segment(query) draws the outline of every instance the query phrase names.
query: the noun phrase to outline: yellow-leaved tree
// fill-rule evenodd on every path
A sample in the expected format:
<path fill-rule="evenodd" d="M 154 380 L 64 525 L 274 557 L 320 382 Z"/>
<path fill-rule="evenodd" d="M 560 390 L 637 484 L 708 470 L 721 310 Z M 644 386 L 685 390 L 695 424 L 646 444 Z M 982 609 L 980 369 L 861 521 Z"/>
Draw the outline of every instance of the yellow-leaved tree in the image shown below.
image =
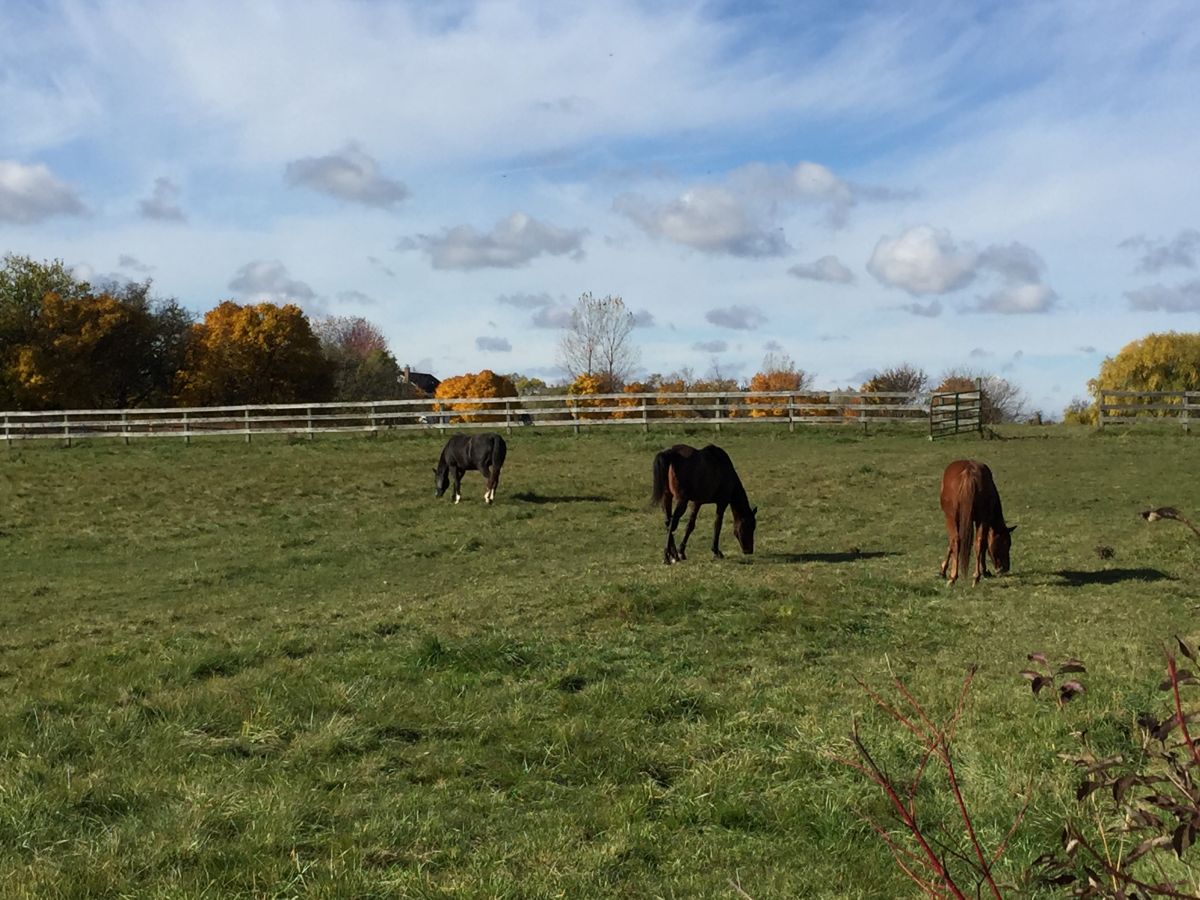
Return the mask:
<path fill-rule="evenodd" d="M 180 404 L 192 406 L 305 402 L 320 402 L 330 398 L 333 389 L 332 366 L 325 356 L 305 314 L 295 304 L 277 305 L 269 302 L 242 305 L 227 300 L 207 313 L 203 321 L 194 325 L 187 349 L 185 365 L 177 375 L 177 396 Z"/>
<path fill-rule="evenodd" d="M 1124 346 L 1117 355 L 1104 359 L 1097 377 L 1089 381 L 1089 387 L 1094 396 L 1100 390 L 1123 391 L 1200 391 L 1200 333 L 1151 333 Z M 1138 398 L 1106 398 L 1106 404 L 1147 402 Z M 1174 398 L 1155 398 L 1154 405 L 1170 405 L 1179 401 Z M 1170 410 L 1150 410 L 1140 414 L 1158 416 L 1169 414 Z"/>
<path fill-rule="evenodd" d="M 567 388 L 567 393 L 572 399 L 567 401 L 569 408 L 572 409 L 574 418 L 596 419 L 609 418 L 612 414 L 605 412 L 587 412 L 581 411 L 591 408 L 600 408 L 615 405 L 616 401 L 612 401 L 597 399 L 575 399 L 608 392 L 607 387 L 609 383 L 605 376 L 593 374 L 580 374 L 574 378 Z"/>
<path fill-rule="evenodd" d="M 443 380 L 436 389 L 435 397 L 440 400 L 452 400 L 460 398 L 505 398 L 518 396 L 515 384 L 507 377 L 496 373 L 488 368 L 477 373 L 468 373 Z M 465 402 L 439 403 L 434 406 L 439 411 L 453 411 L 458 413 L 452 421 L 467 422 L 504 422 L 506 417 L 503 404 L 485 404 Z"/>

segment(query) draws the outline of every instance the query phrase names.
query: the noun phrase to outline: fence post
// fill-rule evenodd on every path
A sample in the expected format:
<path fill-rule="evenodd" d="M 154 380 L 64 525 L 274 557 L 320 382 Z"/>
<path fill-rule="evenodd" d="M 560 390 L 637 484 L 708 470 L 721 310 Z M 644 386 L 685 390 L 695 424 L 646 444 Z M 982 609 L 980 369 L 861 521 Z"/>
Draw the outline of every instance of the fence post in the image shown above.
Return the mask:
<path fill-rule="evenodd" d="M 64 411 L 63 418 L 63 423 L 65 442 L 66 447 L 71 448 L 72 444 L 69 421 L 69 414 Z"/>
<path fill-rule="evenodd" d="M 182 414 L 183 418 L 183 428 L 185 445 L 190 445 L 190 422 L 187 410 L 185 409 Z M 126 441 L 128 444 L 128 439 Z"/>
<path fill-rule="evenodd" d="M 794 433 L 794 395 L 788 395 L 788 409 L 789 431 Z"/>
<path fill-rule="evenodd" d="M 120 425 L 124 444 L 128 446 L 130 442 L 128 434 L 127 415 L 127 411 L 123 409 L 121 410 Z"/>
<path fill-rule="evenodd" d="M 250 444 L 251 442 L 251 434 L 250 411 L 248 407 L 244 411 L 245 433 L 245 443 Z"/>
<path fill-rule="evenodd" d="M 721 421 L 722 415 L 723 395 L 719 395 L 716 399 L 715 420 L 715 431 L 720 434 L 721 431 Z"/>
<path fill-rule="evenodd" d="M 9 449 L 11 449 L 13 444 L 10 429 L 8 412 L 4 412 L 4 429 L 6 444 Z"/>
<path fill-rule="evenodd" d="M 648 433 L 648 415 L 647 398 L 643 397 L 641 401 L 641 409 L 642 417 L 643 433 Z"/>
<path fill-rule="evenodd" d="M 1188 398 L 1188 393 L 1186 390 L 1182 392 L 1182 404 L 1183 408 L 1182 417 L 1182 428 L 1184 433 L 1190 433 L 1190 414 Z"/>
<path fill-rule="evenodd" d="M 314 439 L 313 416 L 311 407 L 306 407 L 306 424 L 307 438 L 310 442 Z"/>
<path fill-rule="evenodd" d="M 1103 389 L 1098 387 L 1097 389 L 1095 402 L 1096 404 L 1096 427 L 1098 431 L 1103 431 L 1104 425 L 1104 393 Z"/>
<path fill-rule="evenodd" d="M 511 436 L 512 430 L 511 401 L 505 400 L 505 414 L 506 432 Z"/>

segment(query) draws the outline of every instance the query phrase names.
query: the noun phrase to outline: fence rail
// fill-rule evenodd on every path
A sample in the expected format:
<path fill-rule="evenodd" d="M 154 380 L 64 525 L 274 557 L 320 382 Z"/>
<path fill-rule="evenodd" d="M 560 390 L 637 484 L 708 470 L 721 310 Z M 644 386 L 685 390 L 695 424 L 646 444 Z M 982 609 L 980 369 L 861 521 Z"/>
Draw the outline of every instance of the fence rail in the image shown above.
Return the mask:
<path fill-rule="evenodd" d="M 21 440 L 58 440 L 68 444 L 83 438 L 133 439 L 154 437 L 183 439 L 220 435 L 241 437 L 249 443 L 254 435 L 279 434 L 314 436 L 319 433 L 446 430 L 480 428 L 564 427 L 639 426 L 646 430 L 652 424 L 724 426 L 750 424 L 785 424 L 793 431 L 797 424 L 927 423 L 930 417 L 929 396 L 890 392 L 833 392 L 702 392 L 532 396 L 512 398 L 454 398 L 345 403 L 284 404 L 187 408 L 98 410 L 92 409 L 0 413 L 3 438 L 10 445 Z"/>
<path fill-rule="evenodd" d="M 1186 431 L 1190 431 L 1190 421 L 1200 419 L 1200 391 L 1133 391 L 1099 390 L 1096 397 L 1097 427 L 1101 429 L 1108 425 L 1147 423 L 1153 421 L 1177 423 Z"/>

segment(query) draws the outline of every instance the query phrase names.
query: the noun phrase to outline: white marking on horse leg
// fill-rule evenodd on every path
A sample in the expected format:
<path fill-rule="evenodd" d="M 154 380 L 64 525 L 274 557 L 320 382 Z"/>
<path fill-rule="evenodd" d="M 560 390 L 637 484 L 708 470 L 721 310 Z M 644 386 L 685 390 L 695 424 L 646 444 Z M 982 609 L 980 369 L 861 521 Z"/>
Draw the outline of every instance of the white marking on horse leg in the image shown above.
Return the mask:
<path fill-rule="evenodd" d="M 461 499 L 461 495 L 457 493 L 456 492 L 454 500 L 454 503 L 457 504 L 459 503 Z"/>

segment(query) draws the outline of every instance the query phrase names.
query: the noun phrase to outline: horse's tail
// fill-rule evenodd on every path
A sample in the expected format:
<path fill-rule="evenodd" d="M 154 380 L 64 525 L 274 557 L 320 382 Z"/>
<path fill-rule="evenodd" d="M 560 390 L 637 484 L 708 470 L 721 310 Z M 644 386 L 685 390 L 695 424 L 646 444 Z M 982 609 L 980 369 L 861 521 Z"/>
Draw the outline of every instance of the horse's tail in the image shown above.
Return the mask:
<path fill-rule="evenodd" d="M 506 457 L 506 443 L 500 435 L 493 435 L 491 445 L 491 455 L 492 467 L 497 470 L 501 469 Z"/>
<path fill-rule="evenodd" d="M 653 487 L 652 496 L 650 502 L 652 506 L 660 504 L 668 488 L 669 470 L 673 458 L 671 452 L 666 449 L 656 454 L 653 463 Z"/>
<path fill-rule="evenodd" d="M 970 564 L 970 556 L 974 539 L 974 530 L 973 515 L 976 495 L 980 487 L 980 478 L 977 471 L 967 468 L 962 471 L 959 479 L 955 506 L 956 512 L 957 555 L 956 570 L 960 577 L 965 577 Z"/>

